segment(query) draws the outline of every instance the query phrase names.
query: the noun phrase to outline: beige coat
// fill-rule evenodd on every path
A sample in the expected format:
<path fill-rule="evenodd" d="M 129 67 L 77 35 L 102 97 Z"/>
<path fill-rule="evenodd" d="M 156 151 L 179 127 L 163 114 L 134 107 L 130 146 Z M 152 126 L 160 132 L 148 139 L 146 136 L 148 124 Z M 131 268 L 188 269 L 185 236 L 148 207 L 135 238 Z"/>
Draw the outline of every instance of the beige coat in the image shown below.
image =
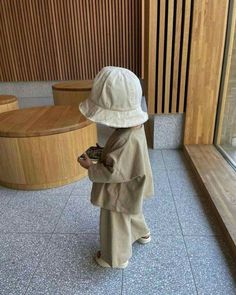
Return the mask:
<path fill-rule="evenodd" d="M 90 166 L 88 173 L 90 179 L 93 183 L 91 194 L 91 202 L 95 205 L 108 210 L 130 214 L 136 214 L 142 212 L 142 206 L 143 198 L 147 198 L 154 194 L 152 175 L 148 152 L 144 127 L 142 124 L 141 128 L 136 129 L 132 128 L 120 129 L 116 129 L 108 140 L 104 148 L 101 159 L 97 164 Z"/>

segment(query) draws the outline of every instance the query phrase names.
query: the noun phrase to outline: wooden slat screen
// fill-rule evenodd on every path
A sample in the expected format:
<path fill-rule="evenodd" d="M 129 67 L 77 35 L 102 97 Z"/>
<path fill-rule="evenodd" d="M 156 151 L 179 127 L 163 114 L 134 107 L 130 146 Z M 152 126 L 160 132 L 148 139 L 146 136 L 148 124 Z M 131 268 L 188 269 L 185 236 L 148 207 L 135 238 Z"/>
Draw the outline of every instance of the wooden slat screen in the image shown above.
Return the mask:
<path fill-rule="evenodd" d="M 142 30 L 142 0 L 29 0 L 0 0 L 0 81 L 7 81 L 58 80 L 92 79 L 103 66 L 112 65 L 125 67 L 130 69 L 140 76 L 142 72 L 141 66 L 142 46 L 141 42 Z"/>
<path fill-rule="evenodd" d="M 186 106 L 186 99 L 188 72 L 189 66 L 188 67 L 191 41 L 191 37 L 192 17 L 194 4 L 194 0 L 148 0 L 149 6 L 146 3 L 146 20 L 145 25 L 147 34 L 150 29 L 152 32 L 152 39 L 147 39 L 149 46 L 147 44 L 147 53 L 153 51 L 153 46 L 155 46 L 155 50 L 156 58 L 153 58 L 157 63 L 148 65 L 150 74 L 155 72 L 155 81 L 148 79 L 146 81 L 146 91 L 148 102 L 148 108 L 150 113 L 166 113 L 184 113 Z M 147 21 L 148 17 L 156 17 L 157 19 L 155 37 L 153 34 L 154 29 L 149 26 L 155 22 Z M 152 10 L 152 9 L 158 9 L 155 15 Z M 156 41 L 154 45 L 153 35 Z"/>

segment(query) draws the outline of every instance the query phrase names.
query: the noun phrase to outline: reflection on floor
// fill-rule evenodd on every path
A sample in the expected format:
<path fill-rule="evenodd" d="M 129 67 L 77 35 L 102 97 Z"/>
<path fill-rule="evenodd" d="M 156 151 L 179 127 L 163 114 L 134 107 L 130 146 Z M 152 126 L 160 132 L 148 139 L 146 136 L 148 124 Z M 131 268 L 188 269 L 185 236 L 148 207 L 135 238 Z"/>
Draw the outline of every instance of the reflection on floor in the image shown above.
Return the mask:
<path fill-rule="evenodd" d="M 220 145 L 220 146 L 226 153 L 235 166 L 236 166 L 236 147 L 233 146 L 228 144 L 229 145 L 225 144 L 222 144 L 224 145 Z"/>
<path fill-rule="evenodd" d="M 225 294 L 230 295 L 236 294 L 236 265 L 230 253 L 219 225 L 207 201 L 199 189 L 195 176 L 186 162 L 182 151 L 176 150 L 149 150 L 155 184 L 155 196 L 144 204 L 144 214 L 152 234 L 151 244 L 141 245 L 136 242 L 133 246 L 133 255 L 126 270 L 103 269 L 96 265 L 93 257 L 99 247 L 99 209 L 91 205 L 89 199 L 91 184 L 87 178 L 66 186 L 54 189 L 30 192 L 26 191 L 15 191 L 0 186 L 0 294 L 31 294 L 86 295 L 103 294 L 150 295 L 157 294 L 164 295 Z"/>

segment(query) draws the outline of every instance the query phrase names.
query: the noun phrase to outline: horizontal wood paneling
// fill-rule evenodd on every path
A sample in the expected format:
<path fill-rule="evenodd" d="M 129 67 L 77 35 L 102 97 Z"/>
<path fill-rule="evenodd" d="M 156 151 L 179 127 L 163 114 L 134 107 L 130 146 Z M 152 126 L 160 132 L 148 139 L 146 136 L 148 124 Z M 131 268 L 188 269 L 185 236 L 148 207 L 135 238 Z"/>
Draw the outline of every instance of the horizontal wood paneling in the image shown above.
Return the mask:
<path fill-rule="evenodd" d="M 96 74 L 103 66 L 110 65 L 120 66 L 128 68 L 135 72 L 140 77 L 141 75 L 142 54 L 141 50 L 142 46 L 141 38 L 142 34 L 142 0 L 30 0 L 10 0 L 0 0 L 0 41 L 1 45 L 0 56 L 0 81 L 57 80 L 74 80 L 93 79 Z"/>

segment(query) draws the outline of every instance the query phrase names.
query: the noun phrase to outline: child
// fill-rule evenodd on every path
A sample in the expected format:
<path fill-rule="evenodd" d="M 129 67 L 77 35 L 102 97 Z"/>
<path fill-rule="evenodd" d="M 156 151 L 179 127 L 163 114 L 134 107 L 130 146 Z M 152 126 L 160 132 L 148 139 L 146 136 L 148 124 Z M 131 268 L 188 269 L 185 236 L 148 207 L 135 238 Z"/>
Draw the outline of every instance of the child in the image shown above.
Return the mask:
<path fill-rule="evenodd" d="M 143 199 L 153 195 L 153 186 L 152 175 L 143 123 L 147 121 L 148 117 L 147 113 L 142 111 L 141 106 L 142 91 L 140 82 L 136 75 L 127 69 L 109 66 L 102 69 L 95 78 L 90 97 L 79 105 L 80 110 L 89 120 L 112 127 L 114 131 L 108 140 L 103 150 L 101 158 L 97 164 L 93 164 L 86 154 L 84 154 L 85 159 L 79 159 L 80 165 L 88 170 L 88 175 L 93 184 L 91 195 L 91 203 L 101 208 L 100 215 L 100 242 L 101 250 L 97 252 L 95 259 L 98 264 L 103 267 L 124 268 L 128 265 L 128 261 L 132 254 L 132 243 L 137 241 L 143 244 L 150 242 L 151 238 L 149 229 L 145 222 L 142 210 Z"/>

